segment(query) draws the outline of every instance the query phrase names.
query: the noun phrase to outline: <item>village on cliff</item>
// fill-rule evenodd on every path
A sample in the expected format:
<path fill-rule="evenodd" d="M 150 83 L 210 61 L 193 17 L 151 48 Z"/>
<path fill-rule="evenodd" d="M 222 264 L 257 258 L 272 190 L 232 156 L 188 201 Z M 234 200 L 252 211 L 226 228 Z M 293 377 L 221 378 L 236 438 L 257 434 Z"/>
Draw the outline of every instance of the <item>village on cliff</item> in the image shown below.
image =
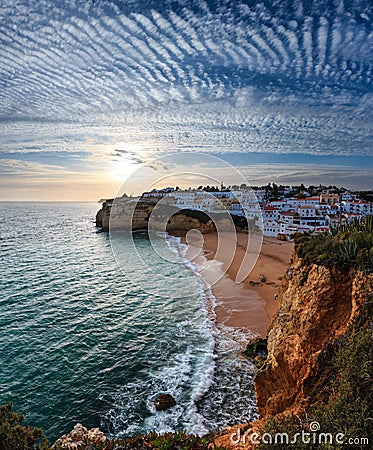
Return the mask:
<path fill-rule="evenodd" d="M 260 227 L 264 236 L 275 237 L 282 239 L 288 239 L 296 233 L 326 233 L 330 231 L 331 227 L 350 223 L 357 219 L 373 215 L 373 191 L 356 192 L 334 186 L 291 186 L 278 185 L 269 183 L 265 186 L 249 188 L 245 185 L 225 187 L 222 182 L 220 187 L 214 186 L 200 186 L 196 188 L 181 189 L 177 187 L 167 187 L 146 192 L 138 197 L 124 195 L 115 199 L 100 200 L 104 207 L 110 209 L 114 203 L 124 205 L 129 202 L 150 203 L 155 204 L 161 202 L 182 209 L 196 210 L 211 213 L 228 212 L 232 215 L 245 217 L 255 221 L 256 225 Z"/>

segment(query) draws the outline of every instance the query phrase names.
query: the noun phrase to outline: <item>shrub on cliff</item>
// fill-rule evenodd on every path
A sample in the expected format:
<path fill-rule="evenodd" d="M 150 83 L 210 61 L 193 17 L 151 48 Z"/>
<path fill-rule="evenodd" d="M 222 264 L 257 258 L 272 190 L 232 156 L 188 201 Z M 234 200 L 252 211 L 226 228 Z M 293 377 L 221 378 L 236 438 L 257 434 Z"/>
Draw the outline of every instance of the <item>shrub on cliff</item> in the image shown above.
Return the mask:
<path fill-rule="evenodd" d="M 147 450 L 151 449 L 166 450 L 225 450 L 224 447 L 215 446 L 209 438 L 190 435 L 183 431 L 160 434 L 155 432 L 151 432 L 145 435 L 139 435 L 123 439 L 115 439 L 98 444 L 89 443 L 78 445 L 77 450 L 113 450 L 117 449 L 136 450 Z M 11 402 L 5 405 L 0 405 L 0 450 L 52 450 L 66 450 L 65 446 L 57 443 L 52 447 L 50 447 L 47 439 L 43 438 L 43 429 L 23 425 L 24 417 L 20 414 L 13 411 L 13 405 Z"/>
<path fill-rule="evenodd" d="M 11 402 L 5 405 L 0 405 L 0 450 L 19 450 L 38 449 L 42 450 L 48 448 L 47 441 L 42 437 L 43 433 L 41 429 L 23 425 L 24 417 L 20 414 L 13 411 L 13 405 Z"/>
<path fill-rule="evenodd" d="M 122 439 L 116 439 L 97 445 L 88 444 L 79 446 L 77 450 L 120 450 L 124 449 L 129 450 L 147 450 L 151 449 L 164 450 L 226 450 L 222 447 L 218 447 L 211 443 L 211 440 L 194 435 L 188 435 L 183 431 L 178 432 L 171 432 L 163 434 L 159 434 L 155 432 L 151 432 L 145 435 L 138 435 L 133 437 Z M 57 446 L 54 450 L 62 450 L 64 447 Z"/>
<path fill-rule="evenodd" d="M 322 234 L 314 236 L 295 236 L 295 249 L 298 255 L 302 260 L 303 265 L 308 266 L 313 264 L 322 265 L 328 267 L 336 266 L 341 270 L 347 270 L 353 266 L 365 272 L 373 272 L 373 218 L 368 217 L 360 221 L 356 221 L 349 225 L 345 225 L 341 227 L 335 227 L 330 234 Z"/>
<path fill-rule="evenodd" d="M 198 210 L 187 209 L 183 209 L 179 211 L 177 211 L 175 215 L 183 215 L 190 218 L 197 219 L 201 224 L 205 224 L 211 220 L 209 216 L 209 215 L 202 211 Z"/>
<path fill-rule="evenodd" d="M 296 238 L 295 243 L 295 249 L 299 258 L 301 258 L 303 265 L 308 266 L 314 264 L 327 266 L 339 263 L 340 256 L 338 249 L 338 242 L 330 235 L 324 234 L 313 236 L 304 236 Z"/>
<path fill-rule="evenodd" d="M 268 450 L 276 448 L 315 449 L 345 449 L 349 448 L 360 449 L 372 448 L 373 440 L 372 412 L 373 408 L 373 299 L 369 295 L 367 301 L 360 315 L 354 322 L 347 333 L 330 344 L 319 357 L 319 369 L 314 378 L 314 382 L 308 406 L 303 414 L 271 418 L 267 420 L 262 433 L 269 433 L 274 439 L 277 433 L 287 433 L 291 440 L 298 433 L 310 433 L 313 439 L 311 422 L 317 422 L 321 426 L 315 435 L 316 442 L 303 443 L 299 437 L 295 445 L 263 443 L 259 445 L 258 450 Z M 318 442 L 319 433 L 331 433 L 334 439 L 333 443 L 327 442 Z M 342 444 L 335 442 L 335 436 L 340 433 L 344 435 Z M 349 439 L 359 439 L 360 443 L 354 442 L 349 444 Z M 369 443 L 361 440 L 366 438 Z"/>

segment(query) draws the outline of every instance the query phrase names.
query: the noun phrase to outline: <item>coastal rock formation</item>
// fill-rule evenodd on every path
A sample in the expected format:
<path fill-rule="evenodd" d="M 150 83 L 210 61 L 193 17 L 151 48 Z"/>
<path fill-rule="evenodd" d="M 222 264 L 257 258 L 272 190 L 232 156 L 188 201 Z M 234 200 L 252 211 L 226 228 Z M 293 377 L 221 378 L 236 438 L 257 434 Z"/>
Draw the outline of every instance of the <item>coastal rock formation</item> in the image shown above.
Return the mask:
<path fill-rule="evenodd" d="M 153 403 L 157 411 L 163 411 L 175 406 L 176 406 L 176 402 L 173 396 L 169 394 L 159 394 L 153 401 Z"/>
<path fill-rule="evenodd" d="M 355 268 L 345 271 L 314 264 L 306 267 L 294 252 L 292 267 L 288 269 L 280 285 L 278 297 L 279 309 L 272 319 L 267 336 L 267 345 L 268 357 L 259 369 L 255 378 L 255 385 L 260 419 L 254 422 L 225 428 L 215 438 L 215 444 L 238 450 L 256 449 L 256 445 L 249 438 L 255 433 L 262 433 L 269 417 L 274 416 L 280 418 L 290 413 L 298 414 L 307 409 L 311 395 L 315 395 L 314 386 L 319 374 L 325 370 L 325 351 L 337 338 L 344 336 L 363 309 L 368 296 L 373 293 L 373 274 L 365 273 Z M 247 350 L 250 358 L 255 356 L 255 349 L 252 344 Z"/>
<path fill-rule="evenodd" d="M 312 375 L 317 369 L 318 357 L 328 343 L 345 333 L 352 321 L 358 314 L 366 299 L 366 293 L 373 290 L 373 274 L 368 275 L 354 269 L 344 272 L 331 268 L 315 265 L 308 267 L 302 267 L 300 259 L 296 259 L 293 267 L 288 272 L 280 287 L 279 294 L 280 306 L 270 325 L 267 338 L 268 356 L 266 363 L 258 372 L 255 379 L 258 409 L 261 417 L 282 413 L 288 410 L 299 411 L 307 402 Z"/>
<path fill-rule="evenodd" d="M 267 339 L 256 338 L 253 342 L 248 343 L 245 350 L 242 352 L 243 356 L 250 359 L 255 365 L 258 368 L 262 367 L 266 360 L 268 355 L 267 348 Z"/>
<path fill-rule="evenodd" d="M 155 202 L 139 201 L 133 206 L 128 199 L 126 203 L 113 204 L 113 200 L 107 200 L 102 204 L 102 208 L 96 213 L 96 226 L 101 228 L 103 232 L 110 229 L 119 229 L 144 230 L 148 229 L 149 219 L 152 214 L 152 224 L 156 229 L 159 224 L 159 229 L 163 230 L 165 224 L 167 232 L 186 232 L 192 229 L 196 229 L 202 233 L 208 233 L 215 232 L 217 222 L 220 230 L 229 230 L 233 227 L 231 222 L 225 215 L 210 213 L 208 216 L 204 211 L 185 209 L 181 210 L 170 205 L 164 205 L 155 211 Z M 247 231 L 248 225 L 246 218 L 239 216 L 232 216 L 234 226 L 238 232 L 243 231 Z"/>
<path fill-rule="evenodd" d="M 96 217 L 96 226 L 101 228 L 105 231 L 109 230 L 110 211 L 109 207 L 107 207 L 106 203 L 103 203 L 102 208 L 97 212 Z"/>
<path fill-rule="evenodd" d="M 71 432 L 66 435 L 64 435 L 57 440 L 54 445 L 54 448 L 58 448 L 72 450 L 78 449 L 81 445 L 85 444 L 92 445 L 96 445 L 105 443 L 106 439 L 105 435 L 97 428 L 93 428 L 89 430 L 81 424 L 77 423 Z"/>
<path fill-rule="evenodd" d="M 167 226 L 167 231 L 175 231 L 184 232 L 188 231 L 192 229 L 196 229 L 203 233 L 208 233 L 216 231 L 216 229 L 212 221 L 213 220 L 209 220 L 204 223 L 195 217 L 190 217 L 185 214 L 179 213 L 181 214 L 176 214 L 170 217 Z"/>

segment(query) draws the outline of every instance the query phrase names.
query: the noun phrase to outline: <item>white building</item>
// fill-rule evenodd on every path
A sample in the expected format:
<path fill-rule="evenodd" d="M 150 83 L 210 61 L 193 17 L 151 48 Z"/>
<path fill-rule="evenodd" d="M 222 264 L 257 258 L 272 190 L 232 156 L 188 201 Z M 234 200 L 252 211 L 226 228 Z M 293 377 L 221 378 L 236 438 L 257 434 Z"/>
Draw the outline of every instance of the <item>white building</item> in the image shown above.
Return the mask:
<path fill-rule="evenodd" d="M 318 196 L 314 196 L 316 197 L 309 197 L 305 199 L 304 204 L 307 205 L 313 205 L 315 206 L 320 204 L 320 197 Z"/>
<path fill-rule="evenodd" d="M 347 191 L 348 192 L 344 192 L 341 197 L 342 197 L 342 201 L 346 202 L 347 201 L 352 201 L 356 199 L 357 198 L 356 194 L 352 194 L 351 192 Z"/>
<path fill-rule="evenodd" d="M 303 225 L 312 226 L 312 227 L 325 225 L 325 219 L 321 214 L 319 209 L 315 206 L 308 205 L 304 205 L 299 207 L 298 211 L 300 218 L 300 225 Z"/>
<path fill-rule="evenodd" d="M 176 206 L 184 208 L 194 208 L 195 206 L 195 192 L 193 191 L 177 191 L 172 193 L 173 196 L 176 200 Z"/>
<path fill-rule="evenodd" d="M 319 197 L 307 197 L 309 198 L 304 197 L 300 198 L 293 198 L 295 197 L 287 199 L 287 203 L 291 208 L 296 209 L 304 205 L 307 206 L 315 206 L 319 205 Z"/>
<path fill-rule="evenodd" d="M 370 215 L 373 215 L 373 203 L 368 202 L 360 200 L 356 200 L 354 201 L 350 201 L 342 202 L 342 207 L 344 211 L 350 214 L 357 214 L 363 217 Z"/>
<path fill-rule="evenodd" d="M 142 198 L 159 198 L 163 197 L 168 194 L 167 193 L 161 190 L 157 190 L 155 189 L 153 190 L 148 192 L 144 192 L 142 195 Z"/>
<path fill-rule="evenodd" d="M 248 219 L 253 219 L 262 217 L 262 212 L 258 204 L 252 204 L 250 205 L 244 205 L 243 208 L 245 215 Z"/>
<path fill-rule="evenodd" d="M 231 206 L 231 211 L 235 211 L 236 212 L 238 211 L 243 212 L 243 204 L 238 202 L 233 202 Z"/>
<path fill-rule="evenodd" d="M 266 202 L 264 206 L 277 208 L 283 210 L 284 210 L 290 207 L 287 202 L 286 200 L 277 200 L 275 201 Z"/>
<path fill-rule="evenodd" d="M 295 224 L 293 223 L 299 224 L 300 220 L 299 214 L 297 212 L 293 211 L 280 211 L 279 216 L 279 220 L 284 223 L 287 224 Z"/>
<path fill-rule="evenodd" d="M 273 237 L 277 237 L 280 232 L 280 224 L 275 220 L 268 220 L 263 222 L 263 234 L 264 236 Z"/>
<path fill-rule="evenodd" d="M 263 208 L 263 220 L 277 220 L 279 219 L 280 209 L 272 206 L 266 206 L 266 204 Z"/>
<path fill-rule="evenodd" d="M 197 192 L 194 198 L 194 202 L 192 208 L 200 209 L 201 210 L 210 211 L 214 209 L 215 208 L 216 200 L 215 198 L 209 195 L 201 194 Z"/>
<path fill-rule="evenodd" d="M 258 202 L 261 204 L 265 204 L 264 203 L 267 199 L 267 192 L 264 190 L 256 190 L 254 191 Z"/>
<path fill-rule="evenodd" d="M 302 233 L 306 232 L 310 233 L 313 232 L 314 228 L 310 226 L 306 225 L 302 225 L 292 224 L 294 225 L 290 225 L 285 229 L 285 233 L 284 234 L 288 237 L 295 233 Z"/>
<path fill-rule="evenodd" d="M 319 226 L 314 228 L 314 233 L 329 233 L 330 229 L 330 227 L 328 226 Z"/>
<path fill-rule="evenodd" d="M 297 232 L 312 232 L 319 233 L 326 232 L 330 226 L 338 225 L 340 221 L 340 213 L 339 202 L 335 203 L 336 195 L 325 192 L 319 197 L 310 197 L 294 198 L 265 202 L 268 193 L 264 190 L 255 191 L 246 188 L 242 190 L 238 189 L 233 191 L 226 190 L 217 192 L 208 192 L 201 190 L 176 190 L 172 188 L 165 188 L 159 190 L 155 189 L 142 195 L 140 201 L 151 201 L 156 202 L 165 197 L 169 197 L 171 203 L 180 208 L 219 212 L 220 211 L 228 211 L 233 215 L 240 215 L 245 216 L 249 219 L 257 219 L 265 235 L 275 237 L 279 234 L 288 236 Z M 373 214 L 373 203 L 357 199 L 355 195 L 346 191 L 343 195 L 342 210 L 342 224 Z"/>
<path fill-rule="evenodd" d="M 216 192 L 212 192 L 209 194 L 211 194 L 215 197 L 221 199 L 231 199 L 235 198 L 233 192 L 229 191 L 220 191 Z"/>

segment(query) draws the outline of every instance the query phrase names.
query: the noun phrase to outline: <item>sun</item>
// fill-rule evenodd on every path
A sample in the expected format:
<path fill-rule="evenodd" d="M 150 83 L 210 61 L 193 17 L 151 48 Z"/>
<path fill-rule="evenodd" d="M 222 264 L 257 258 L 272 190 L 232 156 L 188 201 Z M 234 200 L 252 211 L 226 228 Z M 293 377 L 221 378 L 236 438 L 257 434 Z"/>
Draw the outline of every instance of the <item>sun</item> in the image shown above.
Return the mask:
<path fill-rule="evenodd" d="M 109 153 L 111 157 L 109 176 L 115 182 L 123 183 L 130 178 L 133 173 L 142 165 L 142 154 L 144 153 L 144 149 L 140 145 L 131 143 L 120 142 L 113 145 L 111 145 Z"/>

